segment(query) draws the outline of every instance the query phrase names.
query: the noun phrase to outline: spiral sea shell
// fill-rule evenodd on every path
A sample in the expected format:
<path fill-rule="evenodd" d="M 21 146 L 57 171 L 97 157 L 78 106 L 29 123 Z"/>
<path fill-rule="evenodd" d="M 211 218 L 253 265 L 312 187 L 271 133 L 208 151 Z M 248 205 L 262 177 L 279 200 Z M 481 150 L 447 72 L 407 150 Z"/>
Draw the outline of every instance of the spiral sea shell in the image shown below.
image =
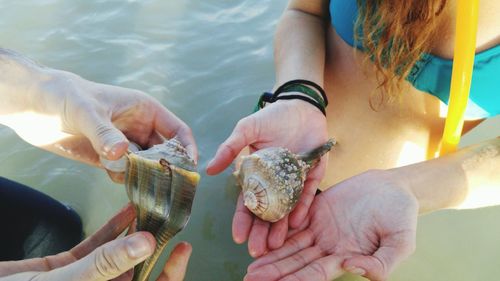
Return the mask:
<path fill-rule="evenodd" d="M 188 155 L 185 148 L 175 138 L 154 146 L 147 150 L 132 152 L 127 155 L 125 178 L 127 194 L 134 206 L 137 214 L 137 230 L 151 232 L 156 240 L 156 248 L 152 256 L 135 267 L 134 280 L 147 280 L 161 253 L 171 238 L 184 228 L 189 218 L 196 187 L 200 177 L 196 170 L 196 164 Z"/>
<path fill-rule="evenodd" d="M 248 156 L 242 157 L 241 163 L 239 169 L 235 173 L 238 182 L 242 188 L 244 204 L 250 211 L 263 220 L 273 222 L 280 220 L 294 208 L 303 190 L 307 172 L 319 162 L 320 158 L 332 148 L 335 142 L 332 138 L 327 143 L 305 154 L 294 154 L 285 148 L 279 147 L 272 147 L 260 150 Z"/>

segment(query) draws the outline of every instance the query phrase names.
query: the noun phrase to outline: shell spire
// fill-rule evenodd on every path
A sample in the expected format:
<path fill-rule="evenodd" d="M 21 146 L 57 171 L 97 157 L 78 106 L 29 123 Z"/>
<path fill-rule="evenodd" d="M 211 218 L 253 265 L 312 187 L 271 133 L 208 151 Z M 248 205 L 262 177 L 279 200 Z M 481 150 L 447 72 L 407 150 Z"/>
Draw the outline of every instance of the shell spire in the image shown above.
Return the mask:
<path fill-rule="evenodd" d="M 298 154 L 297 157 L 303 161 L 310 167 L 309 169 L 317 165 L 319 162 L 322 156 L 330 151 L 336 143 L 336 141 L 334 138 L 330 138 L 325 144 L 319 147 L 318 147 L 307 153 L 302 154 Z"/>

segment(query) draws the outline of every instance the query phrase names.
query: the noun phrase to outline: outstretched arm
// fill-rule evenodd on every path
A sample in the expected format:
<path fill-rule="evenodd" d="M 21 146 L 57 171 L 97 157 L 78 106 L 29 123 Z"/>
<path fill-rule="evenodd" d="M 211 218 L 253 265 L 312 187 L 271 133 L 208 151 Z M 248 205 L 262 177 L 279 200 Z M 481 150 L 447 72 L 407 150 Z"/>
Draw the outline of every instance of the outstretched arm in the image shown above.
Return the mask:
<path fill-rule="evenodd" d="M 332 280 L 347 271 L 377 281 L 385 280 L 398 264 L 415 250 L 417 215 L 445 208 L 473 208 L 500 204 L 500 137 L 491 140 L 467 147 L 456 152 L 437 159 L 390 170 L 373 170 L 347 179 L 315 197 L 307 221 L 299 229 L 289 232 L 287 240 L 282 247 L 265 255 L 250 265 L 245 280 Z"/>
<path fill-rule="evenodd" d="M 251 151 L 273 146 L 280 146 L 289 148 L 292 152 L 305 152 L 321 145 L 328 140 L 328 135 L 325 116 L 314 106 L 301 100 L 280 100 L 265 107 L 261 110 L 240 120 L 236 125 L 232 133 L 219 147 L 213 159 L 207 167 L 207 173 L 211 175 L 219 173 L 228 167 L 241 151 L 245 147 L 249 146 Z M 325 58 L 325 28 L 328 17 L 328 0 L 291 0 L 278 25 L 275 40 L 275 50 L 276 82 L 273 90 L 288 81 L 298 79 L 311 80 L 322 87 Z M 289 223 L 292 227 L 300 225 L 308 211 L 317 188 L 324 175 L 326 164 L 326 156 L 319 165 L 309 173 L 303 192 L 296 207 L 290 215 L 273 224 L 268 223 L 256 218 L 246 209 L 240 197 L 233 221 L 233 239 L 238 243 L 243 243 L 248 239 L 249 253 L 256 258 L 270 249 L 276 248 L 282 245 L 285 238 Z"/>
<path fill-rule="evenodd" d="M 99 165 L 99 155 L 114 161 L 120 158 L 127 149 L 129 139 L 145 147 L 161 142 L 163 137 L 178 137 L 195 159 L 197 154 L 196 147 L 191 131 L 188 126 L 154 99 L 140 91 L 92 82 L 72 73 L 42 66 L 15 52 L 0 48 L 0 119 L 0 123 L 9 126 L 21 137 L 29 143 L 43 148 L 60 155 L 94 165 Z"/>
<path fill-rule="evenodd" d="M 419 213 L 425 213 L 446 208 L 464 209 L 500 205 L 500 136 L 487 141 L 467 147 L 440 158 L 399 168 L 393 169 L 393 172 L 404 178 L 409 182 L 411 190 L 419 202 Z"/>

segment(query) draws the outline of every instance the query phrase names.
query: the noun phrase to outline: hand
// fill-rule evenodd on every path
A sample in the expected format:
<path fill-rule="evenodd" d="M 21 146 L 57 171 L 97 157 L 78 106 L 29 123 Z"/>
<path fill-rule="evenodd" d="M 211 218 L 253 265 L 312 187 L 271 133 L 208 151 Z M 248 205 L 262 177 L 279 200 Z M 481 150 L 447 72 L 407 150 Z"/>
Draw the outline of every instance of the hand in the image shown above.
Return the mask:
<path fill-rule="evenodd" d="M 163 142 L 163 138 L 177 137 L 186 148 L 192 157 L 196 160 L 197 154 L 195 142 L 190 128 L 153 98 L 137 90 L 118 87 L 91 82 L 71 73 L 33 65 L 29 61 L 23 63 L 19 68 L 30 71 L 17 71 L 15 77 L 24 77 L 12 91 L 18 91 L 19 100 L 10 103 L 17 105 L 17 109 L 11 109 L 9 114 L 2 116 L 1 121 L 12 128 L 27 142 L 68 158 L 99 166 L 99 155 L 111 160 L 118 160 L 127 150 L 129 140 L 133 141 L 144 148 Z M 24 85 L 26 80 L 31 81 L 29 85 Z M 15 98 L 7 96 L 8 101 Z"/>
<path fill-rule="evenodd" d="M 5 281 L 24 280 L 32 280 L 43 281 L 47 280 L 96 281 L 113 279 L 123 281 L 132 279 L 134 266 L 147 258 L 154 251 L 155 239 L 149 232 L 139 232 L 119 239 L 115 239 L 135 220 L 135 213 L 133 207 L 129 204 L 93 235 L 69 251 L 52 256 L 19 261 L 0 262 L 0 275 L 5 277 L 0 279 Z M 173 250 L 161 274 L 157 280 L 167 281 L 182 281 L 184 277 L 191 252 L 191 246 L 185 242 L 181 242 Z"/>
<path fill-rule="evenodd" d="M 419 206 L 416 199 L 407 187 L 405 181 L 397 180 L 390 171 L 370 171 L 344 181 L 317 196 L 314 200 L 306 222 L 300 229 L 291 231 L 283 247 L 268 254 L 249 265 L 245 281 L 260 280 L 331 280 L 340 276 L 346 271 L 366 277 L 374 281 L 385 280 L 398 263 L 407 257 L 414 251 L 416 235 L 416 225 Z"/>
<path fill-rule="evenodd" d="M 207 172 L 210 176 L 219 173 L 229 166 L 244 147 L 250 146 L 251 152 L 268 147 L 277 146 L 287 147 L 293 152 L 305 152 L 324 144 L 328 139 L 326 119 L 320 111 L 308 103 L 298 100 L 280 100 L 249 116 L 240 120 L 227 140 L 221 144 L 212 161 L 208 164 Z M 268 251 L 268 248 L 273 249 L 280 247 L 285 239 L 289 222 L 291 227 L 299 226 L 304 220 L 319 184 L 323 177 L 327 161 L 324 156 L 318 166 L 309 172 L 303 193 L 296 207 L 290 215 L 272 225 L 255 217 L 243 204 L 242 196 L 239 197 L 233 221 L 233 238 L 236 243 L 244 243 L 248 238 L 248 246 L 250 254 L 254 257 L 258 257 Z"/>

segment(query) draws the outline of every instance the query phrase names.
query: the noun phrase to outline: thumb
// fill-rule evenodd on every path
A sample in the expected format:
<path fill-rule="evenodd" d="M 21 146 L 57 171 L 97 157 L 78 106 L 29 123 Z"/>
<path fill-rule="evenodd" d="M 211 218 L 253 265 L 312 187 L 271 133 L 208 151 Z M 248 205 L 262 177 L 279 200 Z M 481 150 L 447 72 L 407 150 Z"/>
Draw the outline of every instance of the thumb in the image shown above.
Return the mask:
<path fill-rule="evenodd" d="M 84 258 L 67 266 L 51 272 L 53 279 L 48 278 L 47 280 L 67 280 L 82 281 L 87 280 L 94 281 L 109 280 L 117 277 L 125 273 L 136 265 L 144 260 L 154 252 L 155 241 L 152 235 L 146 232 L 139 232 L 132 235 L 109 242 L 99 247 Z"/>
<path fill-rule="evenodd" d="M 94 149 L 99 155 L 103 156 L 109 160 L 118 160 L 126 152 L 128 145 L 128 141 L 125 135 L 113 125 L 109 119 L 100 116 L 94 112 L 93 114 L 89 114 L 80 120 L 78 121 L 81 132 L 90 140 Z"/>
<path fill-rule="evenodd" d="M 342 267 L 347 271 L 354 274 L 363 276 L 373 281 L 382 281 L 387 280 L 389 275 L 399 263 L 410 255 L 414 250 L 415 243 L 410 241 L 406 244 L 402 238 L 398 243 L 399 245 L 384 246 L 384 240 L 379 248 L 372 256 L 357 255 L 347 259 L 343 263 Z"/>
<path fill-rule="evenodd" d="M 387 275 L 385 267 L 386 267 L 381 261 L 376 258 L 372 256 L 366 256 L 358 255 L 345 260 L 343 264 L 343 269 L 352 274 L 363 276 L 370 279 L 372 281 L 382 281 L 386 279 Z"/>
<path fill-rule="evenodd" d="M 258 139 L 258 132 L 257 123 L 254 116 L 249 116 L 240 120 L 235 127 L 231 135 L 227 138 L 225 142 L 220 145 L 213 159 L 208 163 L 206 172 L 210 175 L 214 175 L 221 172 L 230 165 L 235 158 L 236 158 L 243 148 L 257 141 Z"/>

